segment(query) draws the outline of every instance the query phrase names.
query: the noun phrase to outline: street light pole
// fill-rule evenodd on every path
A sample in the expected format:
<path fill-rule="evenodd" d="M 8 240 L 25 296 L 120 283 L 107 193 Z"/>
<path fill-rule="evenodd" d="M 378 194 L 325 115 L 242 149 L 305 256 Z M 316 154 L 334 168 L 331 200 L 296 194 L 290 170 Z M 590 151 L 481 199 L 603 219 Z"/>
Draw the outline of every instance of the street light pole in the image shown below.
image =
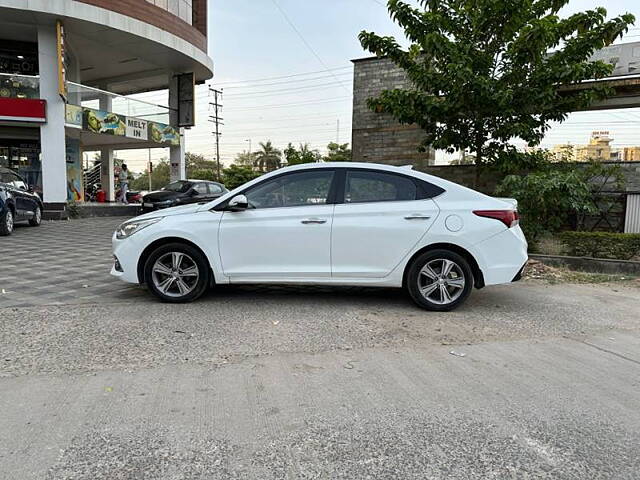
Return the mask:
<path fill-rule="evenodd" d="M 251 154 L 252 150 L 252 141 L 251 139 L 247 139 L 244 141 L 249 143 L 249 148 L 248 153 Z"/>

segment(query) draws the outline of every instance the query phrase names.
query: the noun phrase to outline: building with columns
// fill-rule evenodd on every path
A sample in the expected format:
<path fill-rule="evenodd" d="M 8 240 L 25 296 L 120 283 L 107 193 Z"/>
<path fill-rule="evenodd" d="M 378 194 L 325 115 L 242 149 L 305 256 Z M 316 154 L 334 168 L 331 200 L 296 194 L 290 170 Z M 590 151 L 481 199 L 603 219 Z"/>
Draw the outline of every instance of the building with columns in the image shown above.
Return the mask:
<path fill-rule="evenodd" d="M 101 159 L 101 179 L 109 200 L 114 200 L 114 150 L 169 147 L 172 179 L 185 178 L 184 128 L 194 125 L 194 85 L 213 77 L 213 64 L 207 53 L 207 0 L 0 0 L 0 165 L 15 169 L 42 197 L 47 211 L 60 210 L 70 200 L 82 201 L 84 196 L 82 152 L 98 151 Z M 132 98 L 131 94 L 168 89 L 168 100 L 164 106 Z"/>

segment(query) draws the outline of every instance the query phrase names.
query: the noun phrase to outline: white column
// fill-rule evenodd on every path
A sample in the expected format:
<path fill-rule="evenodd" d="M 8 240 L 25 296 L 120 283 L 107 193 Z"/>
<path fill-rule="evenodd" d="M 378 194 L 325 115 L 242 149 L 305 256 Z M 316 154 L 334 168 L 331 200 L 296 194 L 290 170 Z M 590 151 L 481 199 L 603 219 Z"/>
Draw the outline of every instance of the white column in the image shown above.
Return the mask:
<path fill-rule="evenodd" d="M 186 179 L 185 150 L 184 129 L 180 127 L 180 146 L 170 147 L 170 180 L 173 181 Z M 169 97 L 170 117 L 170 124 L 177 128 L 178 120 L 177 110 L 178 106 L 178 86 L 177 77 L 170 73 L 169 80 Z"/>
<path fill-rule="evenodd" d="M 59 95 L 58 90 L 57 43 L 55 25 L 38 25 L 38 51 L 40 78 L 40 98 L 46 100 L 47 122 L 40 127 L 40 139 L 42 159 L 42 173 L 43 197 L 45 203 L 63 203 L 67 201 L 66 155 L 65 134 L 65 103 Z"/>
<path fill-rule="evenodd" d="M 115 197 L 114 184 L 115 180 L 114 175 L 114 154 L 112 148 L 103 148 L 100 150 L 101 164 L 101 179 L 102 187 L 106 194 L 107 201 L 111 202 L 115 201 Z M 112 111 L 112 97 L 107 95 L 100 95 L 99 102 L 99 109 L 103 111 Z"/>
<path fill-rule="evenodd" d="M 180 146 L 170 147 L 170 161 L 171 165 L 170 176 L 171 181 L 181 180 L 186 179 L 185 150 L 185 143 L 184 128 L 179 128 L 180 136 Z"/>

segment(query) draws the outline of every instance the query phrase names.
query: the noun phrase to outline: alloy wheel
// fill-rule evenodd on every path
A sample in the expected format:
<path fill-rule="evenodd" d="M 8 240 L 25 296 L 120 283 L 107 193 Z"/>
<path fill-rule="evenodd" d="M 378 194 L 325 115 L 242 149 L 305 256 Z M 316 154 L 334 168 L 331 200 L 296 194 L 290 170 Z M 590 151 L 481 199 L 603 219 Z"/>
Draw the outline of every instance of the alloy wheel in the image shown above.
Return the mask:
<path fill-rule="evenodd" d="M 14 221 L 13 214 L 11 210 L 7 210 L 6 214 L 5 215 L 6 228 L 9 233 L 13 232 L 14 225 Z"/>
<path fill-rule="evenodd" d="M 200 276 L 200 272 L 195 260 L 185 253 L 181 252 L 168 252 L 158 258 L 155 262 L 152 268 L 152 279 L 155 287 L 163 294 L 167 296 L 177 298 L 186 296 L 190 293 L 197 287 Z"/>
<path fill-rule="evenodd" d="M 34 218 L 36 224 L 40 224 L 41 222 L 42 215 L 40 207 L 36 207 Z"/>
<path fill-rule="evenodd" d="M 461 267 L 456 263 L 448 259 L 435 259 L 430 261 L 422 268 L 418 277 L 418 288 L 423 297 L 430 302 L 440 305 L 446 305 L 455 302 L 463 293 L 466 282 L 465 276 Z"/>

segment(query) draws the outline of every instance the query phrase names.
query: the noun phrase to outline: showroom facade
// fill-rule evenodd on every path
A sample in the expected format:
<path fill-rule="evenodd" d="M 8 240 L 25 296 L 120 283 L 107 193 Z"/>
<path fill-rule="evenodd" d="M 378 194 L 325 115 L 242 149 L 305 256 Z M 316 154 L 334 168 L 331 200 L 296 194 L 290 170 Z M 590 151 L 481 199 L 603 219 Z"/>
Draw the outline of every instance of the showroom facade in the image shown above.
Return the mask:
<path fill-rule="evenodd" d="M 143 148 L 169 148 L 172 179 L 184 178 L 184 128 L 194 125 L 194 85 L 212 77 L 213 64 L 207 53 L 207 0 L 40 0 L 0 0 L 0 165 L 19 171 L 42 197 L 49 210 L 60 208 L 69 200 L 82 201 L 84 196 L 82 152 L 99 151 L 101 160 L 101 181 L 109 199 L 114 200 L 114 150 Z M 168 89 L 168 101 L 165 106 L 131 98 L 131 94 Z"/>

